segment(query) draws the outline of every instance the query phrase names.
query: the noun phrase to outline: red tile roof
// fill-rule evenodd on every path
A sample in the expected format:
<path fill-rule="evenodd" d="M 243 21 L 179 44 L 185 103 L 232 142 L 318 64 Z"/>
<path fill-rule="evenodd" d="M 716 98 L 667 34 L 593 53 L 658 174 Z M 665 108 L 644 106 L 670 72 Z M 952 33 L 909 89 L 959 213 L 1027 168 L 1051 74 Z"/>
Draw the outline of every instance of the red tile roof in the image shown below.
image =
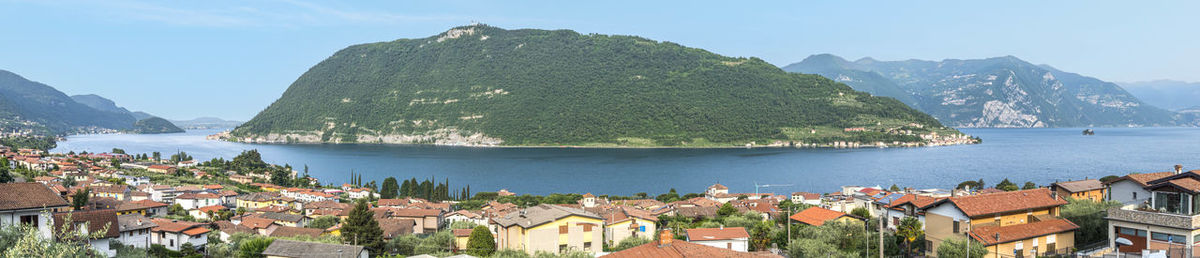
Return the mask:
<path fill-rule="evenodd" d="M 1130 174 L 1108 182 L 1105 182 L 1105 184 L 1110 184 L 1124 180 L 1130 180 L 1137 183 L 1143 187 L 1149 186 L 1148 182 L 1174 175 L 1174 172 L 1156 172 L 1154 173 L 1148 173 Z"/>
<path fill-rule="evenodd" d="M 703 228 L 687 229 L 686 232 L 689 241 L 701 241 L 722 240 L 745 239 L 749 238 L 748 232 L 742 227 L 732 227 L 730 228 Z"/>
<path fill-rule="evenodd" d="M 75 225 L 66 225 L 66 220 L 69 216 L 72 224 L 87 222 L 87 232 L 96 232 L 108 228 L 104 235 L 105 238 L 112 238 L 119 237 L 119 224 L 115 210 L 109 209 L 104 210 L 77 211 L 71 212 L 54 214 L 54 219 L 55 227 L 59 229 L 66 227 L 71 230 L 76 230 Z"/>
<path fill-rule="evenodd" d="M 812 207 L 796 213 L 789 217 L 791 219 L 806 224 L 816 226 L 820 226 L 829 221 L 845 216 L 850 216 L 852 215 L 819 207 Z"/>
<path fill-rule="evenodd" d="M 672 243 L 664 245 L 654 242 L 601 256 L 605 258 L 642 258 L 646 257 L 667 258 L 699 257 L 749 258 L 770 257 L 781 257 L 781 256 L 765 253 L 753 253 L 741 252 L 699 244 L 680 241 L 672 241 Z"/>
<path fill-rule="evenodd" d="M 245 226 L 254 229 L 266 228 L 273 224 L 275 220 L 265 218 L 255 217 L 244 217 L 239 221 L 241 221 L 239 225 Z"/>
<path fill-rule="evenodd" d="M 1052 234 L 1076 230 L 1080 227 L 1065 219 L 1050 220 L 1009 226 L 990 226 L 976 227 L 970 231 L 970 236 L 974 239 L 986 245 L 992 245 L 1037 237 Z"/>
<path fill-rule="evenodd" d="M 68 204 L 57 192 L 40 183 L 34 182 L 26 183 L 10 183 L 0 184 L 0 210 L 13 210 L 34 208 L 67 206 Z"/>
<path fill-rule="evenodd" d="M 474 229 L 454 229 L 453 231 L 453 235 L 456 237 L 469 237 L 473 230 Z"/>
<path fill-rule="evenodd" d="M 203 226 L 207 224 L 172 220 L 156 218 L 151 221 L 159 226 L 157 226 L 150 231 L 155 232 L 165 232 L 182 233 L 190 235 L 197 235 L 209 232 L 209 230 Z"/>
<path fill-rule="evenodd" d="M 1030 209 L 1044 208 L 1063 205 L 1068 202 L 1060 197 L 1052 197 L 1050 190 L 1045 188 L 1036 189 L 967 196 L 952 197 L 947 199 L 962 211 L 969 217 L 973 217 L 1013 211 L 1022 211 Z"/>

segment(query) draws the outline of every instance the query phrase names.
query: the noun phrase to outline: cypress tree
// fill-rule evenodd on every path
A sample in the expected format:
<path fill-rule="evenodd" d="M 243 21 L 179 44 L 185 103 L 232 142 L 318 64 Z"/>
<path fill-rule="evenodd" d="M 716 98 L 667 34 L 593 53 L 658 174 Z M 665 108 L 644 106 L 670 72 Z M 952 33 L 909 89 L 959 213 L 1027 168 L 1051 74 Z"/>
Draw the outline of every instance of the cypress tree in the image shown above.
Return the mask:
<path fill-rule="evenodd" d="M 361 245 L 368 249 L 372 253 L 379 253 L 383 248 L 383 233 L 378 222 L 374 219 L 373 212 L 369 209 L 367 201 L 364 198 L 357 201 L 355 206 L 344 223 L 341 232 L 343 242 L 355 245 Z"/>

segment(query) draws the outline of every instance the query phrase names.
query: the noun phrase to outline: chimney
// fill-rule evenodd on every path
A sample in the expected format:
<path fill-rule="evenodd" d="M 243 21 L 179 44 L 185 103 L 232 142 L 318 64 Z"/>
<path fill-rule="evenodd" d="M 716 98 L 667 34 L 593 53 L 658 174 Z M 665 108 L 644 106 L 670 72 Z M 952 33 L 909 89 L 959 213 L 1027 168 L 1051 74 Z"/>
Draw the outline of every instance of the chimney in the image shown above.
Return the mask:
<path fill-rule="evenodd" d="M 673 235 L 669 229 L 665 229 L 660 231 L 659 238 L 659 245 L 660 247 L 665 246 L 670 246 L 673 240 L 674 240 Z"/>
<path fill-rule="evenodd" d="M 1176 174 L 1181 174 L 1183 166 L 1178 164 L 1174 166 L 1175 175 Z"/>

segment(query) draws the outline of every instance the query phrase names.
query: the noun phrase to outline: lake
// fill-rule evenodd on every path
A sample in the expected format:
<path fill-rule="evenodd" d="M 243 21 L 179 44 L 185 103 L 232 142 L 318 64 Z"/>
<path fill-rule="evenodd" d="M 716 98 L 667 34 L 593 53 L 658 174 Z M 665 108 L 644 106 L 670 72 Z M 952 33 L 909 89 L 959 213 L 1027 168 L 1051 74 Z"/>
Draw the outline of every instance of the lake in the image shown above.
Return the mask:
<path fill-rule="evenodd" d="M 831 192 L 843 185 L 888 186 L 895 184 L 905 187 L 949 189 L 963 181 L 982 179 L 991 186 L 1007 177 L 1019 185 L 1029 180 L 1043 186 L 1053 182 L 1140 172 L 1168 171 L 1177 163 L 1188 169 L 1200 169 L 1200 128 L 1101 128 L 1092 136 L 1081 136 L 1082 129 L 1068 129 L 966 129 L 962 131 L 983 138 L 983 144 L 924 148 L 823 149 L 592 149 L 570 148 L 494 148 L 392 145 L 277 145 L 247 144 L 205 140 L 205 136 L 220 130 L 200 130 L 174 134 L 146 135 L 79 135 L 67 137 L 53 152 L 81 151 L 107 152 L 114 148 L 121 148 L 132 154 L 159 151 L 166 157 L 177 151 L 184 151 L 201 161 L 217 157 L 231 158 L 244 150 L 258 149 L 265 161 L 277 164 L 292 164 L 298 171 L 307 163 L 311 174 L 324 183 L 342 183 L 348 181 L 350 170 L 363 174 L 364 181 L 382 181 L 385 177 L 449 179 L 453 190 L 469 184 L 473 192 L 492 191 L 504 188 L 520 194 L 584 193 L 628 195 L 642 191 L 655 195 L 675 187 L 680 193 L 703 192 L 705 187 L 718 182 L 731 188 L 731 192 L 755 192 L 755 184 L 778 185 L 763 188 L 758 191 L 784 194 L 796 191 Z"/>

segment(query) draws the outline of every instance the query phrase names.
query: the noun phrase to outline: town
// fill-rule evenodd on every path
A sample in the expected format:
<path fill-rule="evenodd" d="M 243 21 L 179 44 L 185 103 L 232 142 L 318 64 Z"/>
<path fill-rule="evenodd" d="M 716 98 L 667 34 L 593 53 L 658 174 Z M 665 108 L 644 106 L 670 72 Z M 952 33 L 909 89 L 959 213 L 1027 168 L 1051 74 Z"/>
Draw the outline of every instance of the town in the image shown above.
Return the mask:
<path fill-rule="evenodd" d="M 386 178 L 381 184 L 351 173 L 347 184 L 327 184 L 287 165 L 265 164 L 255 149 L 228 160 L 195 161 L 183 151 L 164 157 L 162 153 L 130 154 L 118 148 L 106 153 L 49 153 L 40 149 L 0 147 L 0 246 L 5 257 L 51 256 L 60 257 L 643 257 L 1117 257 L 1123 253 L 1149 257 L 1191 257 L 1195 252 L 1194 243 L 1200 242 L 1200 170 L 1186 171 L 1179 164 L 1164 172 L 1136 173 L 1073 181 L 1017 184 L 1006 179 L 992 186 L 981 180 L 970 180 L 942 189 L 846 186 L 833 193 L 735 193 L 717 182 L 695 194 L 672 190 L 656 195 L 644 193 L 624 196 L 571 193 L 537 196 L 500 189 L 493 192 L 472 192 L 469 186 L 452 190 L 449 180 Z"/>

